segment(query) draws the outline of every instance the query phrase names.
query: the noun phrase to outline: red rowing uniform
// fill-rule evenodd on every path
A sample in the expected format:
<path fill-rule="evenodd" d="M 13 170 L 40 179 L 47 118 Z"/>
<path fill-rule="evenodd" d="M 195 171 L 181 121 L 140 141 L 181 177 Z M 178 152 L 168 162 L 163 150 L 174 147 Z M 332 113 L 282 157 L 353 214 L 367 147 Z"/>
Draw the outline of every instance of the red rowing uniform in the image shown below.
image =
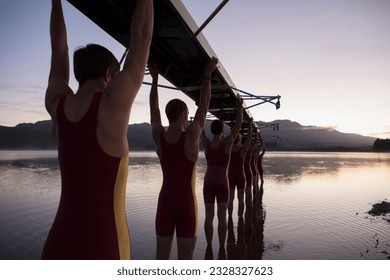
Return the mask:
<path fill-rule="evenodd" d="M 72 122 L 67 119 L 64 109 L 66 97 L 62 97 L 57 108 L 58 130 L 59 140 L 58 153 L 61 172 L 61 195 L 58 210 L 44 247 L 42 257 L 44 259 L 130 259 L 130 238 L 125 213 L 125 196 L 128 166 L 128 155 L 121 158 L 110 156 L 103 151 L 98 142 L 97 135 L 97 116 L 102 93 L 98 92 L 93 98 L 88 111 L 80 121 Z"/>
<path fill-rule="evenodd" d="M 229 195 L 229 185 L 227 177 L 227 172 L 230 156 L 226 155 L 224 142 L 221 141 L 218 148 L 214 149 L 211 146 L 211 142 L 208 142 L 206 153 L 207 167 L 206 173 L 204 179 L 204 183 L 203 194 L 205 203 L 214 203 L 216 197 L 218 203 L 227 203 Z"/>
<path fill-rule="evenodd" d="M 185 154 L 185 145 L 186 133 L 183 132 L 176 143 L 167 143 L 164 133 L 161 134 L 160 139 L 162 154 L 160 161 L 163 174 L 163 183 L 160 192 L 158 202 L 156 218 L 156 234 L 160 236 L 172 236 L 176 227 L 176 236 L 188 238 L 197 236 L 197 206 L 195 194 L 195 179 L 196 163 L 189 160 Z"/>
<path fill-rule="evenodd" d="M 253 176 L 251 168 L 251 157 L 249 153 L 249 151 L 246 155 L 244 162 L 244 168 L 246 180 L 246 185 L 251 187 L 253 179 L 252 176 Z"/>
<path fill-rule="evenodd" d="M 244 168 L 244 160 L 240 157 L 241 152 L 240 148 L 237 152 L 231 151 L 231 156 L 229 166 L 229 174 L 228 172 L 229 182 L 230 188 L 235 188 L 233 187 L 237 186 L 237 189 L 245 189 L 245 181 L 246 183 Z"/>

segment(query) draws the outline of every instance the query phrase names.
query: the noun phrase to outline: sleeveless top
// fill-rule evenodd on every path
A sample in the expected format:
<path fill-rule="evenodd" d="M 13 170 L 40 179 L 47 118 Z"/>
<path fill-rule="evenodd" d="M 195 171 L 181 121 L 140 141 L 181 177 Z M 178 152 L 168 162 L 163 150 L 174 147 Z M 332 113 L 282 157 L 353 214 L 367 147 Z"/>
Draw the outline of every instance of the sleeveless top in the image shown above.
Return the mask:
<path fill-rule="evenodd" d="M 207 163 L 208 168 L 223 168 L 227 169 L 229 162 L 230 157 L 225 152 L 225 146 L 224 142 L 221 141 L 219 147 L 215 149 L 211 147 L 211 142 L 208 142 L 207 149 L 206 157 Z"/>
<path fill-rule="evenodd" d="M 163 182 L 161 192 L 169 191 L 173 191 L 179 193 L 188 192 L 192 193 L 192 189 L 194 188 L 195 184 L 195 162 L 190 161 L 185 154 L 185 145 L 186 133 L 182 132 L 177 143 L 167 143 L 163 132 L 160 137 L 160 142 L 162 153 L 162 157 L 160 161 L 162 169 L 163 175 Z"/>
<path fill-rule="evenodd" d="M 162 155 L 160 159 L 163 175 L 163 181 L 158 200 L 155 227 L 156 225 L 156 234 L 160 236 L 172 236 L 176 228 L 176 237 L 191 238 L 197 236 L 197 204 L 195 192 L 196 167 L 196 163 L 189 160 L 185 154 L 185 145 L 186 133 L 182 132 L 177 143 L 167 143 L 164 133 L 161 134 L 160 141 Z"/>
<path fill-rule="evenodd" d="M 239 176 L 244 175 L 245 177 L 244 170 L 244 161 L 241 157 L 240 155 L 241 153 L 241 149 L 239 149 L 239 150 L 235 152 L 233 150 L 231 153 L 231 157 L 229 167 L 229 177 L 232 176 Z"/>
<path fill-rule="evenodd" d="M 110 156 L 103 151 L 98 142 L 97 135 L 97 116 L 102 93 L 100 92 L 95 94 L 87 112 L 79 122 L 72 122 L 67 119 L 64 109 L 66 97 L 62 97 L 57 108 L 57 116 L 59 141 L 58 154 L 61 173 L 61 197 L 56 217 L 45 244 L 42 257 L 46 259 L 130 259 L 130 239 L 125 212 L 125 197 L 128 167 L 128 155 L 122 158 Z"/>

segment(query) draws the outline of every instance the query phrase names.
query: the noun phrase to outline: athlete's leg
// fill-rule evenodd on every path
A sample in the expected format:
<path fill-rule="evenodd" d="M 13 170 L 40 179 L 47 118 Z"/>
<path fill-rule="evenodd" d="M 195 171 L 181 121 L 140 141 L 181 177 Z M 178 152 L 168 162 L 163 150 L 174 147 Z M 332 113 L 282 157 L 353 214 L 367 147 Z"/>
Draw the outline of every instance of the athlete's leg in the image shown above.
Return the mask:
<path fill-rule="evenodd" d="M 245 202 L 246 200 L 246 205 L 247 207 L 251 207 L 252 203 L 252 184 L 247 184 L 245 190 L 246 197 Z"/>
<path fill-rule="evenodd" d="M 181 198 L 180 207 L 177 208 L 175 218 L 176 216 L 176 231 L 177 241 L 178 259 L 189 260 L 193 259 L 193 253 L 196 241 L 197 231 L 197 210 L 196 199 L 194 199 L 193 194 L 184 198 Z"/>
<path fill-rule="evenodd" d="M 167 260 L 169 259 L 172 245 L 172 242 L 173 236 L 158 236 L 157 234 L 157 242 L 156 259 L 159 260 Z"/>
<path fill-rule="evenodd" d="M 234 201 L 235 189 L 236 186 L 231 184 L 230 187 L 229 199 L 228 206 L 228 215 L 231 216 L 233 211 L 233 205 Z"/>
<path fill-rule="evenodd" d="M 243 217 L 244 209 L 244 196 L 245 190 L 243 187 L 242 189 L 238 189 L 237 191 L 238 195 L 238 215 L 239 217 Z"/>
<path fill-rule="evenodd" d="M 225 249 L 225 245 L 227 229 L 226 213 L 227 209 L 227 203 L 218 203 L 217 206 L 218 226 L 218 235 L 219 239 L 220 251 L 219 255 L 221 256 L 221 251 L 223 248 L 223 252 Z M 218 258 L 221 259 L 221 257 Z"/>
<path fill-rule="evenodd" d="M 253 176 L 253 197 L 255 200 L 258 195 L 258 188 L 259 186 L 258 181 L 259 177 L 256 175 L 257 176 Z"/>
<path fill-rule="evenodd" d="M 213 260 L 214 256 L 213 258 L 213 251 L 211 243 L 209 246 L 208 244 L 206 248 L 204 260 Z"/>
<path fill-rule="evenodd" d="M 205 220 L 204 227 L 207 244 L 210 245 L 212 244 L 213 234 L 213 227 L 214 209 L 214 203 L 205 203 Z"/>
<path fill-rule="evenodd" d="M 181 260 L 192 260 L 193 258 L 193 253 L 196 242 L 197 237 L 184 238 L 186 237 L 177 237 L 178 255 L 178 259 Z"/>

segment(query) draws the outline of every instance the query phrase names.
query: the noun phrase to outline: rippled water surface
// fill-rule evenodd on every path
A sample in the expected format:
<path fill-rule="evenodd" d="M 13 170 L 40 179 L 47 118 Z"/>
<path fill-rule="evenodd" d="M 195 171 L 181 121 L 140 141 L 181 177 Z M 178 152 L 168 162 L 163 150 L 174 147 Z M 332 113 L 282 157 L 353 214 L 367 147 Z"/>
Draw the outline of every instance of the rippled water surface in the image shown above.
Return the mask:
<path fill-rule="evenodd" d="M 390 255 L 390 215 L 373 217 L 367 214 L 373 204 L 383 201 L 390 201 L 390 154 L 370 153 L 275 153 L 269 152 L 264 159 L 265 174 L 262 200 L 254 203 L 254 208 L 247 207 L 243 219 L 238 219 L 236 199 L 233 215 L 228 224 L 227 255 L 228 259 L 337 259 L 387 259 Z M 0 151 L 0 259 L 39 259 L 45 238 L 56 213 L 60 191 L 60 175 L 55 151 Z M 158 160 L 153 152 L 137 152 L 130 154 L 126 209 L 131 235 L 132 255 L 133 259 L 154 259 L 155 247 L 154 220 L 159 190 L 162 182 L 161 172 Z M 197 196 L 199 208 L 199 224 L 198 238 L 194 255 L 195 259 L 203 259 L 205 255 L 206 243 L 203 230 L 204 212 L 202 193 L 202 182 L 206 166 L 204 157 L 200 155 L 197 172 Z M 214 236 L 214 259 L 218 254 L 218 236 Z M 176 245 L 172 251 L 172 258 L 176 258 Z M 214 231 L 215 235 L 217 224 L 215 220 Z"/>

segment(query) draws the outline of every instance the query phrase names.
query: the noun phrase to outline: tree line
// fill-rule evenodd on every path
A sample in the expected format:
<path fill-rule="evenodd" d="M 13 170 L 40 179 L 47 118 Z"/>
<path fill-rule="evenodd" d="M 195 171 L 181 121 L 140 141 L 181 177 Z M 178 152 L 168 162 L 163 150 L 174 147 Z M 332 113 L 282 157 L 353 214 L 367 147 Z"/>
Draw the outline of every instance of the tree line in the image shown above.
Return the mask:
<path fill-rule="evenodd" d="M 390 152 L 390 139 L 376 139 L 375 143 L 374 141 L 373 149 L 377 151 L 389 150 Z"/>

